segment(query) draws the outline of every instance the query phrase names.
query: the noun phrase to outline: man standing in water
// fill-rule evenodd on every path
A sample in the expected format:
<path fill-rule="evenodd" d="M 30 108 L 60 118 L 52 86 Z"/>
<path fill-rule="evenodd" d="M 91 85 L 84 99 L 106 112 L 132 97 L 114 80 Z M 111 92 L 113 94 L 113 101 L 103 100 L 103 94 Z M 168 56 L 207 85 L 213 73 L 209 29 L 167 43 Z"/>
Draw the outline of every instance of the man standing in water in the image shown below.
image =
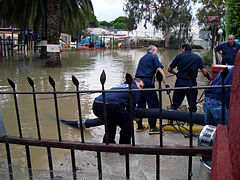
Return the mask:
<path fill-rule="evenodd" d="M 157 54 L 158 50 L 156 46 L 152 45 L 150 45 L 147 49 L 147 54 L 142 57 L 139 62 L 135 77 L 137 78 L 141 78 L 143 80 L 144 84 L 144 88 L 155 88 L 155 73 L 158 71 L 162 74 L 163 78 L 163 83 L 167 86 L 165 87 L 169 87 L 166 82 L 166 80 L 165 75 L 163 71 L 163 66 L 160 62 L 157 56 Z M 159 107 L 158 103 L 158 99 L 156 91 L 143 91 L 145 92 L 141 92 L 141 97 L 138 104 L 138 108 L 146 108 L 146 102 L 148 106 L 150 108 L 157 108 Z M 150 128 L 149 133 L 150 135 L 155 134 L 159 134 L 160 130 L 156 127 L 156 120 L 158 119 L 153 118 L 149 118 L 148 120 Z M 138 132 L 143 131 L 147 129 L 147 127 L 143 126 L 142 123 L 142 118 L 137 121 L 138 126 L 136 131 Z"/>
<path fill-rule="evenodd" d="M 107 117 L 107 124 L 108 136 L 105 134 L 103 139 L 103 143 L 107 142 L 106 141 L 106 137 L 108 137 L 108 143 L 115 143 L 115 137 L 117 125 L 121 127 L 119 144 L 130 144 L 131 142 L 131 129 L 130 110 L 129 93 L 130 92 L 126 91 L 124 92 L 106 93 L 105 96 L 106 105 Z M 104 122 L 103 102 L 103 98 L 101 94 L 100 96 L 96 97 L 93 104 L 93 110 L 94 114 Z M 132 83 L 132 89 L 142 89 L 144 85 L 143 81 L 139 78 L 135 78 Z M 133 92 L 132 95 L 133 105 L 133 109 L 134 111 L 135 107 L 138 102 L 140 96 L 140 92 Z M 110 88 L 113 90 L 120 90 L 129 89 L 129 85 L 125 82 L 125 83 L 120 85 L 116 87 Z M 133 112 L 133 118 L 135 115 L 135 111 Z"/>
<path fill-rule="evenodd" d="M 229 35 L 228 37 L 228 41 L 229 42 L 223 43 L 215 48 L 216 52 L 218 52 L 221 56 L 222 54 L 222 64 L 224 65 L 228 64 L 226 65 L 234 65 L 235 59 L 235 57 L 237 53 L 240 48 L 240 45 L 234 41 L 234 35 Z"/>
<path fill-rule="evenodd" d="M 203 75 L 210 80 L 210 77 L 208 72 L 205 68 L 202 61 L 201 57 L 191 52 L 192 48 L 189 44 L 186 44 L 182 45 L 181 50 L 182 53 L 176 56 L 170 65 L 169 69 L 168 67 L 168 72 L 173 74 L 177 76 L 177 79 L 175 83 L 175 87 L 189 87 L 190 83 L 188 78 L 188 74 L 189 70 L 193 70 L 192 82 L 192 86 L 197 86 L 197 82 L 196 80 L 198 73 L 198 69 L 200 69 Z M 189 90 L 174 90 L 173 97 L 173 103 L 172 108 L 177 110 L 180 105 L 181 105 L 184 98 L 186 95 L 188 102 L 188 104 L 190 104 L 189 93 L 190 95 Z M 197 111 L 196 102 L 198 92 L 197 89 L 193 89 L 192 92 L 192 111 L 195 112 Z M 176 67 L 178 68 L 178 72 L 175 72 L 174 69 Z"/>

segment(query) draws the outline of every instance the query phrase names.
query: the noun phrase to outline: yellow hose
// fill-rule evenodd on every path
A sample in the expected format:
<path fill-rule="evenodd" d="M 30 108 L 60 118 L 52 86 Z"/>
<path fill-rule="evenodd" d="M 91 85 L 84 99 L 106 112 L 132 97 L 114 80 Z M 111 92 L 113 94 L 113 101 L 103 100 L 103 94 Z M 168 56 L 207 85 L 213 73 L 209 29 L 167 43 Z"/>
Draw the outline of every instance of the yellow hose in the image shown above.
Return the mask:
<path fill-rule="evenodd" d="M 175 124 L 171 125 L 164 125 L 162 129 L 164 131 L 177 131 L 188 132 L 190 130 L 190 126 L 179 126 Z M 204 126 L 200 125 L 195 125 L 193 126 L 192 127 L 192 131 L 195 132 L 201 132 Z M 149 129 L 149 124 L 144 122 L 142 123 L 145 127 L 146 125 Z M 157 125 L 156 123 L 156 127 L 159 128 L 160 128 L 158 123 Z"/>

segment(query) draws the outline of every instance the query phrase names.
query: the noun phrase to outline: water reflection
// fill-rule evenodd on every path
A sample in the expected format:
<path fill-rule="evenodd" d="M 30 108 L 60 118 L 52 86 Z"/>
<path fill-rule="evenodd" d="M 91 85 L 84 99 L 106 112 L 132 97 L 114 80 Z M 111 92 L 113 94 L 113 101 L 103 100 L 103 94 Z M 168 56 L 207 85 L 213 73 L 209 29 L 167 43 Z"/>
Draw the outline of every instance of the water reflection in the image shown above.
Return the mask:
<path fill-rule="evenodd" d="M 80 51 L 61 54 L 63 68 L 45 68 L 44 63 L 40 60 L 35 58 L 31 59 L 27 59 L 22 56 L 15 58 L 0 58 L 0 91 L 12 91 L 7 81 L 7 78 L 11 79 L 16 85 L 16 91 L 33 91 L 27 81 L 27 77 L 32 78 L 35 84 L 36 91 L 52 91 L 52 88 L 48 81 L 50 75 L 55 81 L 57 91 L 74 91 L 76 87 L 72 84 L 72 74 L 79 80 L 81 90 L 101 90 L 100 75 L 104 69 L 107 77 L 106 81 L 105 88 L 108 89 L 117 84 L 122 83 L 125 79 L 125 74 L 129 73 L 134 76 L 139 59 L 147 52 L 143 49 L 132 50 Z M 43 139 L 58 139 L 53 95 L 46 95 L 42 94 L 37 96 L 37 102 L 40 124 L 41 134 Z M 32 137 L 37 138 L 37 133 L 32 96 L 19 94 L 18 98 L 20 118 L 22 124 L 23 137 Z M 0 95 L 0 101 L 2 112 L 2 116 L 6 129 L 8 135 L 15 136 L 19 134 L 18 129 L 13 95 Z M 72 94 L 67 96 L 66 95 L 59 95 L 58 101 L 60 118 L 67 120 L 77 120 L 78 116 L 76 96 Z M 33 168 L 42 169 L 47 169 L 48 166 L 46 152 L 46 148 L 41 148 L 31 147 Z M 81 94 L 82 118 L 93 118 L 92 107 L 92 101 L 99 94 Z M 11 151 L 14 165 L 21 165 L 26 164 L 25 154 L 25 150 L 23 146 L 11 145 Z M 88 142 L 97 142 L 101 141 L 103 133 L 103 127 L 97 127 L 84 130 L 85 140 Z M 164 67 L 164 71 L 168 76 L 167 69 L 173 58 L 180 52 L 173 50 L 160 50 L 158 55 Z M 80 131 L 61 123 L 62 138 L 65 140 L 80 140 Z M 6 162 L 5 145 L 0 144 L 0 162 Z M 163 93 L 163 107 L 169 106 L 169 97 Z M 170 77 L 167 80 L 172 88 L 175 82 L 175 77 Z M 199 85 L 205 85 L 206 79 L 199 75 Z M 61 160 L 63 157 L 55 153 L 56 161 Z"/>

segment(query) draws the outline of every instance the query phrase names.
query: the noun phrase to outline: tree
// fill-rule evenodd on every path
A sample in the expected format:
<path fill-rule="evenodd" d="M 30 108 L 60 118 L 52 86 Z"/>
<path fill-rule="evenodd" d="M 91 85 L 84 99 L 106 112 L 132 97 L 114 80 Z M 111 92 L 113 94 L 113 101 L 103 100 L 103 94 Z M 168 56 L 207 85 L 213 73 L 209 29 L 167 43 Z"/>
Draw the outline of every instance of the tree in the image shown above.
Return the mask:
<path fill-rule="evenodd" d="M 2 16 L 6 20 L 12 25 L 21 29 L 33 29 L 36 34 L 41 27 L 44 37 L 47 33 L 49 43 L 57 44 L 60 36 L 61 28 L 70 33 L 77 32 L 81 29 L 86 28 L 86 22 L 89 18 L 89 14 L 93 14 L 93 8 L 91 0 L 24 0 L 20 1 L 12 0 L 0 0 L 1 5 L 0 10 Z M 47 60 L 46 66 L 58 66 L 61 64 L 58 59 L 55 53 L 50 53 L 48 57 L 49 63 Z M 53 56 L 51 60 L 49 60 L 49 56 Z M 57 60 L 53 63 L 53 59 Z M 55 33 L 52 31 L 56 31 Z M 57 38 L 58 40 L 54 39 Z"/>
<path fill-rule="evenodd" d="M 99 22 L 97 20 L 96 16 L 93 14 L 91 14 L 90 17 L 90 19 L 88 23 L 88 26 L 94 28 L 99 27 Z"/>
<path fill-rule="evenodd" d="M 127 20 L 126 18 L 126 23 L 127 29 L 128 31 L 132 31 L 138 28 L 137 27 L 136 21 L 134 17 L 134 13 L 130 8 L 129 12 Z"/>
<path fill-rule="evenodd" d="M 61 29 L 61 23 L 60 25 L 61 19 L 61 9 L 60 11 L 61 5 L 61 0 L 47 0 L 47 39 L 48 49 L 52 49 L 54 49 L 50 51 L 50 50 L 47 51 L 47 60 L 45 64 L 46 67 L 61 67 L 62 65 L 60 59 L 60 51 L 58 50 L 59 46 L 59 41 Z M 52 46 L 52 48 L 49 47 Z"/>
<path fill-rule="evenodd" d="M 110 27 L 111 26 L 109 22 L 105 21 L 99 21 L 99 25 L 105 27 Z"/>
<path fill-rule="evenodd" d="M 229 0 L 227 3 L 227 19 L 226 17 L 227 22 L 226 26 L 227 28 L 228 34 L 234 34 L 236 39 L 237 38 L 240 39 L 240 18 L 239 20 L 240 14 L 240 4 L 239 0 Z"/>
<path fill-rule="evenodd" d="M 226 4 L 225 6 L 226 0 L 193 0 L 193 2 L 197 3 L 201 3 L 201 7 L 197 10 L 196 16 L 198 20 L 198 25 L 205 28 L 206 29 L 208 29 L 210 25 L 208 22 L 208 17 L 211 16 L 219 16 L 219 17 L 221 21 L 222 26 L 224 26 L 224 19 L 226 12 Z"/>
<path fill-rule="evenodd" d="M 169 47 L 169 41 L 171 37 L 172 33 L 172 31 L 174 27 L 180 29 L 181 27 L 182 21 L 179 17 L 182 11 L 186 12 L 190 15 L 190 11 L 189 8 L 187 9 L 190 5 L 190 0 L 152 0 L 141 1 L 131 0 L 127 0 L 126 5 L 125 3 L 124 11 L 130 15 L 130 13 L 132 13 L 131 17 L 133 17 L 136 19 L 136 23 L 138 23 L 143 20 L 144 20 L 144 25 L 146 28 L 146 23 L 148 22 L 152 23 L 155 27 L 157 29 L 161 29 L 165 38 L 165 47 Z M 190 25 L 191 19 L 187 18 L 187 22 L 190 27 Z M 190 29 L 189 27 L 188 30 Z"/>
<path fill-rule="evenodd" d="M 126 29 L 127 28 L 126 23 L 122 22 L 118 22 L 113 24 L 114 29 Z"/>

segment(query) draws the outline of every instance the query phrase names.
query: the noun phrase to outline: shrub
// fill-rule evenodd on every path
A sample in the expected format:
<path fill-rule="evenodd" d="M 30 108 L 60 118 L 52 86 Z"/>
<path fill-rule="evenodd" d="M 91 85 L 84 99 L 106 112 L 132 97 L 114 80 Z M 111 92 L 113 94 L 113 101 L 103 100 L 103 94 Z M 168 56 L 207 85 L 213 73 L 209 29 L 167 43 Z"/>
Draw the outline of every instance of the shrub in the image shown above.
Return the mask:
<path fill-rule="evenodd" d="M 202 59 L 204 64 L 207 65 L 211 65 L 213 62 L 213 53 L 211 49 L 210 51 L 209 51 L 205 54 L 203 55 Z"/>
<path fill-rule="evenodd" d="M 192 48 L 193 49 L 205 49 L 203 47 L 199 45 L 194 45 L 193 43 Z"/>

